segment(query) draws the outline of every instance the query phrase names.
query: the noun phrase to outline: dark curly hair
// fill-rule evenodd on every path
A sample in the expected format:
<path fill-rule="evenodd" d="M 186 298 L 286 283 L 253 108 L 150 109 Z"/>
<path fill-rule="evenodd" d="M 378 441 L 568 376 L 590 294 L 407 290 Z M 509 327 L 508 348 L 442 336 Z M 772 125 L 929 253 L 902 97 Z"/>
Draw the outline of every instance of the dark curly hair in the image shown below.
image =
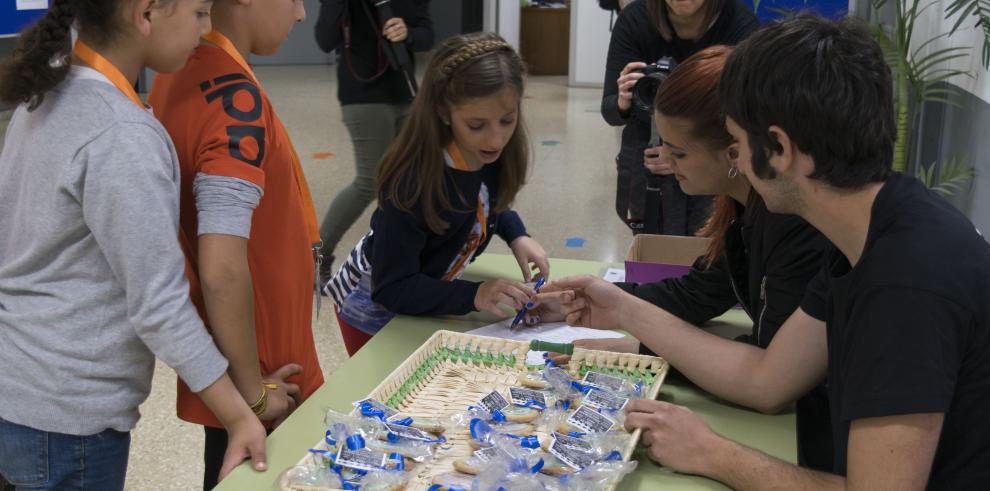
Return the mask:
<path fill-rule="evenodd" d="M 10 104 L 27 103 L 29 111 L 37 108 L 43 100 L 45 94 L 51 90 L 67 76 L 71 62 L 71 27 L 74 21 L 82 33 L 99 46 L 105 45 L 119 33 L 118 12 L 125 0 L 53 0 L 47 14 L 21 34 L 13 54 L 0 65 L 0 101 Z"/>
<path fill-rule="evenodd" d="M 836 188 L 858 189 L 872 182 L 882 182 L 890 175 L 895 137 L 891 73 L 881 49 L 863 21 L 851 18 L 833 21 L 808 13 L 802 13 L 788 19 L 768 24 L 737 46 L 729 57 L 721 76 L 719 94 L 725 113 L 746 132 L 752 152 L 752 169 L 761 180 L 775 178 L 768 156 L 781 151 L 780 145 L 767 130 L 772 124 L 783 128 L 800 150 L 813 158 L 816 170 L 808 177 L 821 180 Z"/>

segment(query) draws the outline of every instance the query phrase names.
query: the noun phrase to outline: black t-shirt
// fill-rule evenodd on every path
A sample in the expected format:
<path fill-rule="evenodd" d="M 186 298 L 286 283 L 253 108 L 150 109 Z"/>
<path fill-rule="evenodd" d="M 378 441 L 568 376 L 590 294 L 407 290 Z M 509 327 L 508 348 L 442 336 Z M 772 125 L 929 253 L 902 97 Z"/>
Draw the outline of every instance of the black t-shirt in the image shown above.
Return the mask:
<path fill-rule="evenodd" d="M 835 472 L 845 476 L 850 423 L 855 419 L 924 413 L 944 413 L 944 421 L 929 481 L 929 489 L 990 489 L 990 344 L 990 247 L 964 215 L 913 178 L 896 173 L 884 184 L 873 205 L 867 241 L 859 263 L 854 268 L 834 246 L 825 256 L 824 270 L 813 281 L 801 306 L 808 314 L 827 323 L 829 396 L 834 429 Z"/>

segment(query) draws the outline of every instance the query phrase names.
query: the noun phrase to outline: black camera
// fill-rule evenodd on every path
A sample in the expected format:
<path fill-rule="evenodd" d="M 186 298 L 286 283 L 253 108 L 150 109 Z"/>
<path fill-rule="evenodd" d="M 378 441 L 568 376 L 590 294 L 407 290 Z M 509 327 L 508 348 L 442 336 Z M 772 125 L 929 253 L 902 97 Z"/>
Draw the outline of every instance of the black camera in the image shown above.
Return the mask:
<path fill-rule="evenodd" d="M 676 62 L 670 57 L 664 57 L 656 62 L 636 71 L 644 74 L 643 78 L 639 79 L 632 89 L 632 101 L 633 107 L 639 116 L 648 120 L 652 119 L 654 110 L 653 105 L 657 92 L 662 84 L 669 76 L 672 71 L 676 66 Z"/>

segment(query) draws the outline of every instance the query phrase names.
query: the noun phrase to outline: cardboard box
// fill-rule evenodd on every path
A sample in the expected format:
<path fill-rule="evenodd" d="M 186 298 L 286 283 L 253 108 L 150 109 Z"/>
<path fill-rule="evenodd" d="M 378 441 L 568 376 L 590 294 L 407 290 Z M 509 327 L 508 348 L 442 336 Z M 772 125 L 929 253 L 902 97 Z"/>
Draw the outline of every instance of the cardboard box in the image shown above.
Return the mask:
<path fill-rule="evenodd" d="M 641 234 L 635 236 L 625 259 L 626 281 L 636 283 L 646 283 L 658 281 L 670 277 L 679 277 L 687 273 L 698 257 L 703 255 L 707 249 L 710 239 L 706 238 Z"/>

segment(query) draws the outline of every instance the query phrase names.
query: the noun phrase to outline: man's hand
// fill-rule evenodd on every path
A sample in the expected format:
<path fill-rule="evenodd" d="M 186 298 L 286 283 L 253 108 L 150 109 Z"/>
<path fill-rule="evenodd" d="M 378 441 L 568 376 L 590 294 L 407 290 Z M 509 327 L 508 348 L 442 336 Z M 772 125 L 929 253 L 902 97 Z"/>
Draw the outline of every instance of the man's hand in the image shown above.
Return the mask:
<path fill-rule="evenodd" d="M 609 282 L 592 275 L 567 277 L 553 282 L 543 287 L 540 293 L 533 298 L 535 306 L 551 302 L 559 302 L 561 312 L 569 325 L 601 329 L 617 329 L 620 325 L 624 307 L 635 298 Z"/>
<path fill-rule="evenodd" d="M 705 422 L 688 408 L 656 400 L 636 399 L 627 404 L 625 427 L 631 431 L 637 428 L 643 428 L 641 443 L 649 449 L 649 455 L 652 460 L 681 473 L 704 475 L 709 472 L 709 457 L 713 455 L 724 439 L 713 432 Z"/>

